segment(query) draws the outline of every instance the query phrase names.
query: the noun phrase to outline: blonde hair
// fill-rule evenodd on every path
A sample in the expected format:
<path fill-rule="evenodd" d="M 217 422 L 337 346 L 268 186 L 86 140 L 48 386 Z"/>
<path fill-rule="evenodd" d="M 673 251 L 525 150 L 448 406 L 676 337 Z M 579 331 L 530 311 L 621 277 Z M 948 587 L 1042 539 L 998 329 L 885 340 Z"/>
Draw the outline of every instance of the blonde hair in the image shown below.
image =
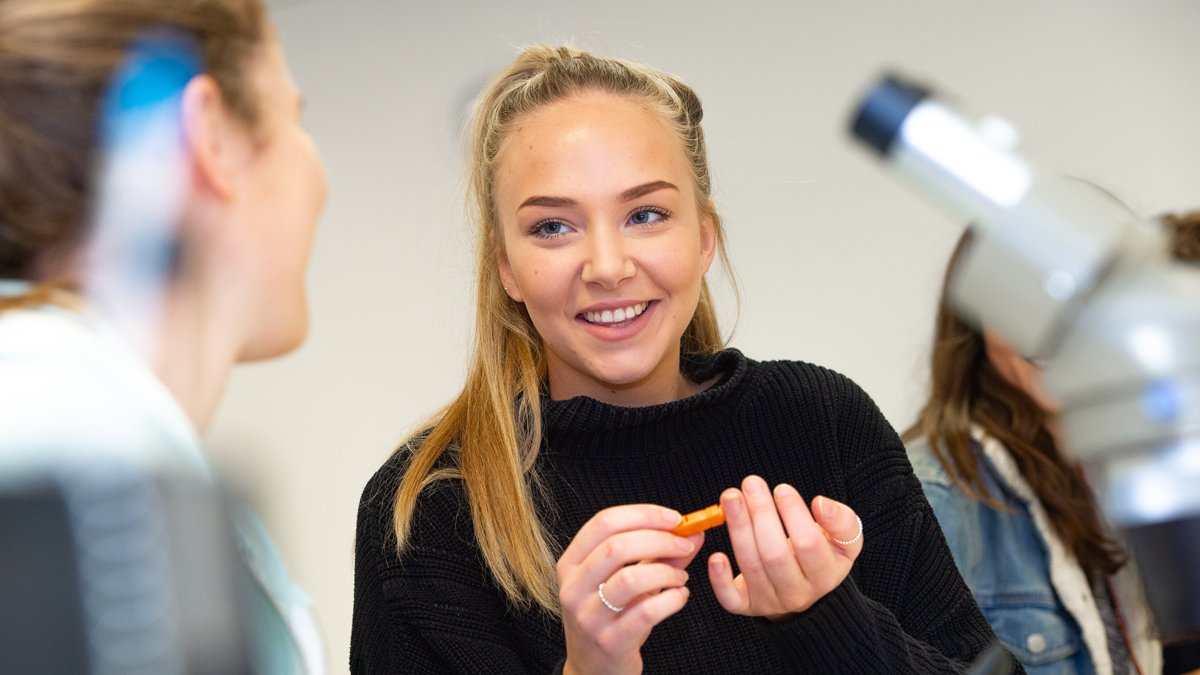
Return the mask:
<path fill-rule="evenodd" d="M 470 506 L 476 539 L 486 565 L 512 604 L 523 607 L 535 605 L 557 613 L 556 551 L 537 512 L 533 496 L 541 486 L 534 467 L 542 439 L 540 391 L 548 369 L 542 341 L 523 306 L 504 293 L 498 269 L 500 238 L 493 194 L 495 160 L 515 122 L 531 112 L 583 91 L 599 90 L 632 99 L 659 113 L 675 130 L 690 161 L 701 215 L 713 224 L 719 256 L 727 273 L 730 269 L 721 222 L 710 199 L 711 183 L 701 122 L 703 111 L 697 95 L 681 80 L 641 65 L 617 59 L 598 57 L 570 46 L 540 46 L 527 47 L 482 93 L 471 129 L 469 195 L 478 221 L 475 344 L 465 386 L 457 398 L 428 422 L 428 431 L 408 440 L 397 452 L 411 454 L 395 499 L 394 522 L 398 555 L 404 555 L 418 498 L 426 487 L 440 479 L 461 479 Z M 697 309 L 680 341 L 684 352 L 704 354 L 719 351 L 724 345 L 709 287 L 704 281 Z"/>

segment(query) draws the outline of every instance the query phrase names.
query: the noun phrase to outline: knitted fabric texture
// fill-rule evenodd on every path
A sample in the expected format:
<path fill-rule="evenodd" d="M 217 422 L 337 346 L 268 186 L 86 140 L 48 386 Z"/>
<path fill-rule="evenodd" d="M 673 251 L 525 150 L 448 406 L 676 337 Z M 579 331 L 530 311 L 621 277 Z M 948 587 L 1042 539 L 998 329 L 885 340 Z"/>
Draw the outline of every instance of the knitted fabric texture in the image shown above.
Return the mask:
<path fill-rule="evenodd" d="M 691 596 L 683 610 L 656 626 L 641 651 L 647 673 L 883 673 L 963 671 L 994 637 L 963 582 L 899 440 L 868 396 L 848 379 L 829 370 L 800 362 L 754 362 L 733 349 L 704 357 L 686 356 L 680 365 L 693 382 L 718 381 L 704 392 L 675 402 L 643 408 L 620 408 L 582 397 L 564 401 L 542 400 L 546 434 L 537 467 L 548 489 L 538 508 L 561 550 L 588 519 L 605 507 L 629 503 L 656 503 L 686 512 L 716 503 L 721 492 L 753 472 L 773 485 L 787 481 L 807 499 L 822 494 L 851 505 L 865 523 L 864 548 L 848 579 L 805 612 L 779 623 L 727 614 L 718 604 L 707 579 L 707 557 L 718 550 L 733 555 L 725 527 L 710 530 L 700 553 L 689 567 Z M 443 481 L 428 489 L 418 504 L 410 547 L 401 559 L 395 553 L 391 508 L 408 453 L 398 452 L 371 478 L 362 495 L 357 533 L 351 668 L 354 673 L 539 673 L 561 670 L 566 655 L 561 620 L 542 611 L 514 609 L 496 588 L 478 552 L 465 494 L 456 481 Z"/>

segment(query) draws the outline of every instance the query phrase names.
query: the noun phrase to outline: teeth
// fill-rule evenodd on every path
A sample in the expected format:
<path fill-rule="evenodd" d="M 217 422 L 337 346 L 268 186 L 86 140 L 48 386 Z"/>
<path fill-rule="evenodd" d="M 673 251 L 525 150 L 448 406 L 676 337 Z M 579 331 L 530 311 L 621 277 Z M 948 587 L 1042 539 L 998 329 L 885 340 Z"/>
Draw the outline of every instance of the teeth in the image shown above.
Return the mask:
<path fill-rule="evenodd" d="M 596 324 L 620 324 L 641 314 L 648 308 L 648 302 L 644 302 L 624 308 L 619 308 L 615 310 L 605 310 L 601 312 L 586 312 L 584 316 L 588 322 Z"/>

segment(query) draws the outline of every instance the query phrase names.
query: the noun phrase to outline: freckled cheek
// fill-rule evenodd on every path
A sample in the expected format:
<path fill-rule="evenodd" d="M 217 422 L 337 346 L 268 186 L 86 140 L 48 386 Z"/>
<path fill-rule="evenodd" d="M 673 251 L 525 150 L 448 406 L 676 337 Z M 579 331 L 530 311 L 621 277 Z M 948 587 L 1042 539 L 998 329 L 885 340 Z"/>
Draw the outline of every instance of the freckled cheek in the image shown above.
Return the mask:
<path fill-rule="evenodd" d="M 547 269 L 541 265 L 531 265 L 516 272 L 519 283 L 525 296 L 525 303 L 528 310 L 532 313 L 555 313 L 555 308 L 565 303 L 562 283 L 554 283 L 555 278 L 552 269 Z"/>
<path fill-rule="evenodd" d="M 697 261 L 677 256 L 663 255 L 652 259 L 643 258 L 640 266 L 644 273 L 660 288 L 674 294 L 685 293 L 694 287 L 697 292 L 702 278 L 702 270 Z"/>
<path fill-rule="evenodd" d="M 518 267 L 515 264 L 513 268 L 515 276 L 520 280 L 523 280 L 527 283 L 531 283 L 539 278 L 542 274 L 542 269 L 541 265 L 531 264 L 527 263 Z"/>

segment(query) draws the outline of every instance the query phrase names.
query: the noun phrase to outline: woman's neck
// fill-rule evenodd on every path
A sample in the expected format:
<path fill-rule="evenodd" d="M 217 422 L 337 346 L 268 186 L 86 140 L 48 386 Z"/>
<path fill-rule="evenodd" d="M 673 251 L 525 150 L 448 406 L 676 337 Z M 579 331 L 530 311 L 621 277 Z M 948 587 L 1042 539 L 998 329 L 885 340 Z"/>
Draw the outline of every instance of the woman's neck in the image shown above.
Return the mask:
<path fill-rule="evenodd" d="M 681 371 L 678 354 L 673 358 L 664 359 L 655 370 L 638 380 L 632 382 L 615 384 L 580 370 L 564 362 L 551 358 L 549 366 L 549 382 L 551 399 L 562 400 L 584 396 L 618 407 L 645 407 L 667 403 L 690 397 L 710 386 L 711 382 L 695 383 Z"/>
<path fill-rule="evenodd" d="M 158 342 L 158 351 L 151 359 L 152 368 L 159 378 L 178 401 L 199 432 L 203 432 L 211 421 L 238 355 L 237 341 L 220 327 L 221 322 L 213 316 L 212 307 L 200 307 L 186 298 L 174 297 L 167 301 Z"/>
<path fill-rule="evenodd" d="M 231 365 L 222 363 L 217 359 L 206 359 L 205 354 L 197 352 L 194 360 L 174 358 L 165 355 L 154 365 L 154 369 L 159 378 L 180 404 L 199 433 L 203 433 L 212 419 L 230 373 Z"/>
<path fill-rule="evenodd" d="M 699 391 L 698 386 L 680 372 L 674 380 L 654 382 L 639 382 L 628 385 L 618 385 L 592 380 L 589 386 L 580 386 L 557 379 L 552 371 L 550 375 L 550 387 L 551 397 L 556 400 L 563 400 L 580 396 L 586 396 L 617 407 L 645 407 L 683 399 Z"/>

